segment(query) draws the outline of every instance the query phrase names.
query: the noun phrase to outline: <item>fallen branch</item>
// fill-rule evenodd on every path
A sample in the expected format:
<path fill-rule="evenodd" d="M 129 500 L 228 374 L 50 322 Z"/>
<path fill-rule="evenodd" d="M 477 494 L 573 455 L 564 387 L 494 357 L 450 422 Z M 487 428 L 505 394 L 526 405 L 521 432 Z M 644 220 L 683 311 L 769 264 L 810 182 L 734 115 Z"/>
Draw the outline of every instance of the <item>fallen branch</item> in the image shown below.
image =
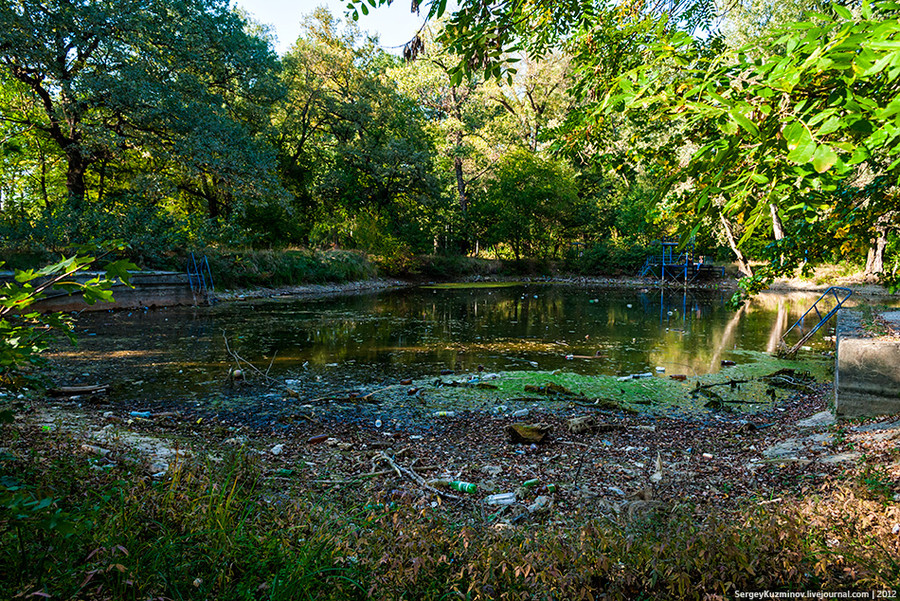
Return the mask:
<path fill-rule="evenodd" d="M 395 471 L 402 475 L 405 475 L 424 488 L 433 492 L 439 496 L 458 501 L 464 501 L 465 499 L 456 495 L 451 494 L 440 490 L 427 484 L 423 478 L 412 471 L 398 465 L 388 456 L 382 452 L 379 456 L 392 467 Z"/>
<path fill-rule="evenodd" d="M 63 386 L 56 388 L 47 390 L 47 395 L 52 397 L 61 396 L 74 396 L 82 394 L 100 394 L 108 392 L 109 386 L 107 385 L 82 385 L 80 386 Z"/>
<path fill-rule="evenodd" d="M 700 391 L 708 389 L 719 386 L 729 386 L 733 387 L 739 384 L 748 383 L 751 381 L 745 379 L 743 380 L 731 380 L 724 382 L 720 382 L 701 385 L 698 382 L 694 390 L 696 391 Z"/>
<path fill-rule="evenodd" d="M 271 368 L 275 358 L 274 354 L 267 370 L 264 372 L 232 350 L 229 345 L 226 333 L 223 330 L 223 336 L 226 352 L 230 355 L 240 369 L 242 363 L 259 375 L 263 377 L 268 386 L 277 386 L 283 389 L 291 396 L 297 396 L 296 392 L 284 382 L 272 377 L 267 374 Z"/>

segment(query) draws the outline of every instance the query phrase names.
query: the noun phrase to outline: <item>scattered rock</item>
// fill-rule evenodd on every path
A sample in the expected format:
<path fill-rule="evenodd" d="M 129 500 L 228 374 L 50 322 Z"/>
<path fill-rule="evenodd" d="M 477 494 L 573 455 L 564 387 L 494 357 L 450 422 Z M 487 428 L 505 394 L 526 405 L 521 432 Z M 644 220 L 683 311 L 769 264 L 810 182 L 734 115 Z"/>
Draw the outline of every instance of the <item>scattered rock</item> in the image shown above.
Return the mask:
<path fill-rule="evenodd" d="M 277 444 L 272 447 L 271 447 L 269 451 L 272 455 L 276 455 L 277 456 L 281 454 L 282 454 L 284 446 L 283 444 Z"/>
<path fill-rule="evenodd" d="M 851 429 L 856 432 L 868 432 L 889 430 L 900 429 L 900 420 L 896 421 L 890 422 L 882 422 L 860 426 L 857 426 Z"/>
<path fill-rule="evenodd" d="M 837 422 L 834 414 L 830 411 L 823 411 L 813 415 L 810 417 L 796 422 L 796 426 L 809 428 L 829 426 Z"/>
<path fill-rule="evenodd" d="M 523 444 L 541 443 L 545 440 L 552 429 L 552 427 L 544 423 L 528 424 L 519 422 L 506 426 L 506 432 L 509 442 Z"/>
<path fill-rule="evenodd" d="M 164 477 L 168 471 L 169 467 L 168 463 L 164 461 L 159 459 L 154 459 L 151 463 L 148 468 L 148 472 L 151 476 L 151 478 L 160 479 Z"/>
<path fill-rule="evenodd" d="M 830 464 L 846 462 L 853 462 L 862 457 L 862 454 L 857 452 L 844 452 L 839 454 L 829 455 L 821 458 L 818 460 L 822 463 Z"/>
<path fill-rule="evenodd" d="M 593 416 L 578 416 L 570 419 L 567 424 L 569 432 L 575 434 L 587 432 L 595 432 L 593 433 L 607 432 L 624 429 L 623 425 L 617 424 L 601 423 Z M 653 426 L 639 428 L 652 428 L 655 430 Z"/>
<path fill-rule="evenodd" d="M 107 449 L 97 446 L 88 444 L 82 444 L 81 449 L 91 454 L 102 456 L 108 455 L 111 451 Z"/>
<path fill-rule="evenodd" d="M 580 416 L 569 419 L 567 425 L 569 432 L 575 434 L 592 431 L 596 427 L 597 423 L 596 419 L 592 416 Z"/>

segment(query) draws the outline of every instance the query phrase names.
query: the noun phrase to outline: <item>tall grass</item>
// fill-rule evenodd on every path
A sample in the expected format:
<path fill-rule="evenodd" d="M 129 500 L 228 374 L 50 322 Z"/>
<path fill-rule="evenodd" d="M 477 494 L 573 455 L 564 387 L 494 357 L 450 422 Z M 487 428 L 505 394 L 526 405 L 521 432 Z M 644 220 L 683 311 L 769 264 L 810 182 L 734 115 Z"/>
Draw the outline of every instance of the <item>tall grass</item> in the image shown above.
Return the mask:
<path fill-rule="evenodd" d="M 314 283 L 344 282 L 370 279 L 376 276 L 376 268 L 363 253 L 337 250 L 327 251 L 293 250 L 260 250 L 225 251 L 210 249 L 206 251 L 216 288 L 264 287 L 284 286 Z"/>

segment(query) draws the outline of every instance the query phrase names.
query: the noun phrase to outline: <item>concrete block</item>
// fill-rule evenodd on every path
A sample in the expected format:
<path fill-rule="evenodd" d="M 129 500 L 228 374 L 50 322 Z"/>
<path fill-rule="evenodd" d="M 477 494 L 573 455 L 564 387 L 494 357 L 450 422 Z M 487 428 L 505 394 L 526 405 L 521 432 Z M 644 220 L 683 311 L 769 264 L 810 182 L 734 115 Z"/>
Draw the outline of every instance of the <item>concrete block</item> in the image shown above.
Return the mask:
<path fill-rule="evenodd" d="M 855 336 L 853 329 L 838 328 L 835 380 L 835 414 L 840 417 L 857 417 L 900 414 L 900 339 L 864 338 Z"/>

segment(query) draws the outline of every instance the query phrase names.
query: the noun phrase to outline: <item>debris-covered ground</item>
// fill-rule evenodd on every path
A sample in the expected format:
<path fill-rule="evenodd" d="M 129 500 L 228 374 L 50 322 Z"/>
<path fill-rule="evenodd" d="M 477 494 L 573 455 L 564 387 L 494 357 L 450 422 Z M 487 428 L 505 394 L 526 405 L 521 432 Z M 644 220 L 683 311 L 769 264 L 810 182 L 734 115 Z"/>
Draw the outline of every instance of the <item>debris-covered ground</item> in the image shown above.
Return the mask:
<path fill-rule="evenodd" d="M 745 502 L 771 503 L 783 495 L 801 494 L 858 469 L 876 470 L 886 486 L 896 486 L 900 472 L 895 442 L 900 436 L 900 420 L 836 423 L 827 411 L 832 388 L 824 380 L 823 364 L 767 360 L 755 361 L 698 378 L 672 374 L 639 374 L 635 377 L 587 377 L 569 373 L 525 372 L 450 374 L 349 391 L 315 399 L 302 399 L 290 382 L 266 382 L 260 377 L 230 384 L 256 393 L 261 403 L 280 404 L 265 422 L 237 412 L 200 413 L 183 410 L 122 409 L 98 392 L 55 391 L 58 397 L 29 403 L 19 418 L 24 422 L 35 420 L 45 431 L 60 427 L 82 432 L 85 453 L 100 470 L 136 450 L 148 474 L 161 480 L 180 455 L 218 457 L 228 449 L 240 449 L 258 456 L 273 479 L 366 505 L 373 500 L 466 510 L 476 506 L 486 519 L 513 524 L 534 513 L 546 514 L 551 521 L 580 516 L 620 516 L 680 501 L 726 507 Z"/>

